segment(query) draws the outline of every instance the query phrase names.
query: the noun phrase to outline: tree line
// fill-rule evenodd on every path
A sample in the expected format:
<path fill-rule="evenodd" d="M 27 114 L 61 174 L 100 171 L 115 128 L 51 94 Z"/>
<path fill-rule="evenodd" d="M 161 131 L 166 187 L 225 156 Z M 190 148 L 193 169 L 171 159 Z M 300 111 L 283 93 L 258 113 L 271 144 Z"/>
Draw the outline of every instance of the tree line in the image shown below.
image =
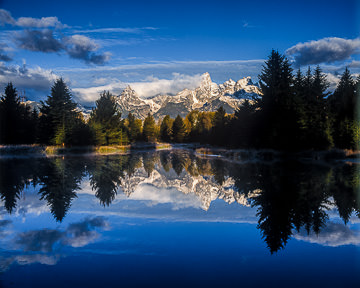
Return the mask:
<path fill-rule="evenodd" d="M 149 113 L 144 120 L 138 119 L 130 112 L 126 118 L 122 118 L 117 106 L 115 97 L 108 91 L 102 92 L 89 118 L 85 120 L 72 97 L 70 90 L 62 78 L 56 80 L 46 101 L 42 102 L 38 112 L 35 108 L 31 111 L 29 107 L 21 103 L 16 90 L 10 82 L 6 87 L 5 92 L 0 101 L 0 144 L 29 144 L 36 143 L 48 145 L 78 146 L 85 145 L 125 145 L 138 141 L 153 142 L 158 141 L 179 143 L 194 142 L 223 146 L 246 148 L 270 148 L 282 150 L 327 149 L 331 148 L 358 149 L 360 140 L 360 118 L 357 99 L 360 92 L 360 76 L 355 81 L 351 76 L 350 71 L 346 68 L 333 94 L 327 92 L 330 84 L 319 66 L 311 72 L 310 66 L 304 75 L 299 68 L 295 74 L 288 59 L 274 49 L 264 64 L 259 79 L 262 95 L 251 100 L 245 100 L 234 114 L 226 114 L 222 106 L 215 112 L 202 112 L 195 110 L 190 112 L 183 118 L 179 115 L 174 119 L 167 115 L 158 121 Z"/>

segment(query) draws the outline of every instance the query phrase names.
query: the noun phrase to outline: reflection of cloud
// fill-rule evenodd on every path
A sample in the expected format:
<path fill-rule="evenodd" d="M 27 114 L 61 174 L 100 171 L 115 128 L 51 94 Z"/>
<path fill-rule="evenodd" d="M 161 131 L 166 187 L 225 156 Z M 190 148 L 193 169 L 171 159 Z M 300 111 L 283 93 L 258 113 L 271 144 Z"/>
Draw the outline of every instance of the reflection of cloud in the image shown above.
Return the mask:
<path fill-rule="evenodd" d="M 15 243 L 24 249 L 24 251 L 32 251 L 51 252 L 55 243 L 59 241 L 63 238 L 63 232 L 56 230 L 50 230 L 46 229 L 48 230 L 29 231 L 21 233 L 17 236 Z"/>
<path fill-rule="evenodd" d="M 108 224 L 103 217 L 96 217 L 92 218 L 88 218 L 81 222 L 70 224 L 65 231 L 53 230 L 49 229 L 29 231 L 18 234 L 15 240 L 16 246 L 21 248 L 26 251 L 53 252 L 55 245 L 69 245 L 73 247 L 82 247 L 94 241 L 99 236 L 97 232 L 92 230 L 96 228 L 107 228 Z"/>
<path fill-rule="evenodd" d="M 100 235 L 92 229 L 99 228 L 108 228 L 108 223 L 101 217 L 96 217 L 91 219 L 87 219 L 81 222 L 77 223 L 70 224 L 66 232 L 67 237 L 63 241 L 64 245 L 69 245 L 73 247 L 82 247 L 92 242 Z"/>
<path fill-rule="evenodd" d="M 3 257 L 0 257 L 0 272 L 3 272 L 7 270 L 11 265 L 15 263 L 19 265 L 28 265 L 36 263 L 38 263 L 46 265 L 55 265 L 61 257 L 58 255 L 54 255 L 48 256 L 50 255 L 36 254 L 30 254 L 28 255 L 18 255 L 11 257 L 7 258 Z"/>
<path fill-rule="evenodd" d="M 328 38 L 324 38 L 316 41 L 312 41 L 303 43 L 299 43 L 287 49 L 286 54 L 289 55 L 294 56 L 295 60 L 298 65 L 305 65 L 314 64 L 327 63 L 349 59 L 351 55 L 360 53 L 360 39 L 346 39 L 334 37 L 330 37 Z"/>
<path fill-rule="evenodd" d="M 325 246 L 335 247 L 345 245 L 360 245 L 360 232 L 352 230 L 347 226 L 343 224 L 337 223 L 329 222 L 325 228 L 317 235 L 313 232 L 308 235 L 305 229 L 302 229 L 299 233 L 294 235 L 296 239 L 312 243 L 316 243 Z"/>
<path fill-rule="evenodd" d="M 144 201 L 149 201 L 153 204 L 163 204 L 167 203 L 172 204 L 173 209 L 177 210 L 187 208 L 202 208 L 202 203 L 198 196 L 193 193 L 185 194 L 180 192 L 175 188 L 161 188 L 154 186 L 150 184 L 142 184 L 137 186 L 136 190 L 130 195 L 129 199 L 133 200 Z"/>

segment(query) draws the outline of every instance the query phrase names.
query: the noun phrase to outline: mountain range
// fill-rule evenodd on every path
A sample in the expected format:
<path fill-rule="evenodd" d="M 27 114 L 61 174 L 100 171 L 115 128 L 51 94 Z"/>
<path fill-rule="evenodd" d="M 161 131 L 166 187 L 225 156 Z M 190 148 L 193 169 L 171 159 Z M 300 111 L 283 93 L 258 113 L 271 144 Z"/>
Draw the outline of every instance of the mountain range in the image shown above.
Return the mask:
<path fill-rule="evenodd" d="M 222 105 L 227 113 L 233 113 L 242 103 L 246 99 L 252 99 L 261 94 L 259 87 L 252 82 L 251 77 L 246 77 L 235 82 L 231 79 L 219 85 L 211 81 L 210 73 L 203 73 L 200 86 L 193 90 L 185 89 L 174 95 L 159 95 L 144 99 L 140 98 L 136 92 L 129 85 L 124 89 L 121 94 L 115 97 L 118 107 L 122 114 L 122 117 L 127 117 L 130 111 L 136 118 L 144 119 L 148 113 L 152 113 L 157 120 L 169 114 L 173 119 L 178 115 L 185 117 L 191 110 L 208 111 L 215 111 Z"/>

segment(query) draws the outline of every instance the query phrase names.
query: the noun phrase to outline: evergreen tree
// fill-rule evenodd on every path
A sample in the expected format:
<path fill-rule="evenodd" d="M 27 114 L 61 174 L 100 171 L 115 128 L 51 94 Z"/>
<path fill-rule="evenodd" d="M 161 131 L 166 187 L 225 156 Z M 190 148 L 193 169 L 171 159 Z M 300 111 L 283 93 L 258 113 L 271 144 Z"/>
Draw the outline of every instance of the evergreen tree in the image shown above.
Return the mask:
<path fill-rule="evenodd" d="M 257 102 L 259 108 L 259 130 L 261 134 L 262 142 L 264 146 L 280 149 L 292 149 L 297 148 L 299 131 L 300 131 L 298 105 L 297 100 L 294 96 L 293 91 L 293 83 L 292 68 L 287 58 L 278 52 L 273 50 L 267 61 L 265 61 L 262 72 L 259 76 L 261 90 L 263 94 Z"/>
<path fill-rule="evenodd" d="M 51 94 L 45 102 L 41 102 L 42 106 L 40 109 L 41 114 L 40 121 L 40 126 L 41 134 L 40 141 L 47 144 L 51 143 L 57 145 L 71 144 L 67 137 L 77 120 L 80 116 L 80 112 L 76 111 L 77 104 L 73 101 L 71 93 L 64 80 L 61 78 L 56 80 L 51 89 Z"/>
<path fill-rule="evenodd" d="M 144 120 L 143 127 L 143 139 L 148 142 L 152 142 L 156 141 L 156 130 L 154 117 L 153 117 L 149 112 L 147 116 Z"/>
<path fill-rule="evenodd" d="M 162 121 L 160 127 L 160 136 L 161 140 L 166 142 L 170 142 L 172 137 L 172 133 L 173 119 L 171 119 L 169 115 L 166 115 Z"/>
<path fill-rule="evenodd" d="M 128 142 L 124 127 L 124 123 L 121 119 L 121 114 L 117 107 L 116 101 L 113 95 L 108 91 L 104 91 L 100 94 L 100 98 L 96 102 L 96 108 L 92 112 L 90 116 L 89 123 L 95 132 L 96 142 L 99 145 L 107 145 L 118 144 L 122 145 Z"/>
<path fill-rule="evenodd" d="M 30 133 L 32 128 L 30 108 L 21 103 L 15 88 L 10 81 L 5 88 L 5 92 L 0 101 L 0 143 L 5 144 L 28 144 L 33 143 L 32 135 Z"/>
<path fill-rule="evenodd" d="M 186 134 L 186 128 L 182 118 L 180 115 L 177 115 L 177 116 L 174 121 L 172 129 L 173 133 L 173 139 L 175 142 L 182 143 L 185 138 Z"/>
<path fill-rule="evenodd" d="M 129 139 L 132 143 L 133 142 L 137 140 L 140 140 L 141 136 L 141 130 L 142 122 L 140 119 L 136 119 L 134 115 L 130 112 L 128 115 L 127 119 L 128 121 L 128 129 Z"/>
<path fill-rule="evenodd" d="M 250 147 L 255 145 L 256 147 L 255 138 L 253 132 L 255 124 L 255 116 L 254 118 L 255 110 L 255 105 L 251 104 L 249 100 L 246 99 L 242 104 L 239 109 L 235 110 L 234 117 L 231 122 L 231 134 L 232 136 L 231 143 L 236 146 L 244 148 Z"/>
<path fill-rule="evenodd" d="M 221 106 L 220 106 L 214 115 L 213 123 L 212 136 L 212 142 L 215 144 L 219 145 L 223 145 L 227 143 L 226 134 L 227 136 L 226 125 L 226 114 L 225 109 Z"/>
<path fill-rule="evenodd" d="M 356 149 L 358 145 L 357 139 L 359 132 L 359 123 L 356 119 L 355 113 L 357 105 L 356 86 L 348 69 L 346 68 L 335 91 L 329 98 L 330 109 L 332 118 L 332 129 L 335 147 Z"/>

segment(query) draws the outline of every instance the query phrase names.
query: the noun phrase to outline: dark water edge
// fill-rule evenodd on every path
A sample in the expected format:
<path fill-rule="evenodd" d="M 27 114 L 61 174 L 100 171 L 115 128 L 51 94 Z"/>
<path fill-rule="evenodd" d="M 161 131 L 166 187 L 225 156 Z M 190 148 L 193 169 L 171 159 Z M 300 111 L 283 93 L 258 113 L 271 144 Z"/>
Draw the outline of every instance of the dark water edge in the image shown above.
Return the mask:
<path fill-rule="evenodd" d="M 320 151 L 308 150 L 295 152 L 281 151 L 269 149 L 231 149 L 215 147 L 208 145 L 202 145 L 195 143 L 174 144 L 164 143 L 135 143 L 131 145 L 121 146 L 87 146 L 67 147 L 32 145 L 0 145 L 0 157 L 34 157 L 64 155 L 88 155 L 95 154 L 99 155 L 120 154 L 127 154 L 133 151 L 167 150 L 172 149 L 187 149 L 195 151 L 198 155 L 207 156 L 214 156 L 223 157 L 229 160 L 240 161 L 246 161 L 253 160 L 264 161 L 300 159 L 303 160 L 326 161 L 353 159 L 357 160 L 360 159 L 360 151 L 345 150 L 339 149 L 335 149 Z"/>

